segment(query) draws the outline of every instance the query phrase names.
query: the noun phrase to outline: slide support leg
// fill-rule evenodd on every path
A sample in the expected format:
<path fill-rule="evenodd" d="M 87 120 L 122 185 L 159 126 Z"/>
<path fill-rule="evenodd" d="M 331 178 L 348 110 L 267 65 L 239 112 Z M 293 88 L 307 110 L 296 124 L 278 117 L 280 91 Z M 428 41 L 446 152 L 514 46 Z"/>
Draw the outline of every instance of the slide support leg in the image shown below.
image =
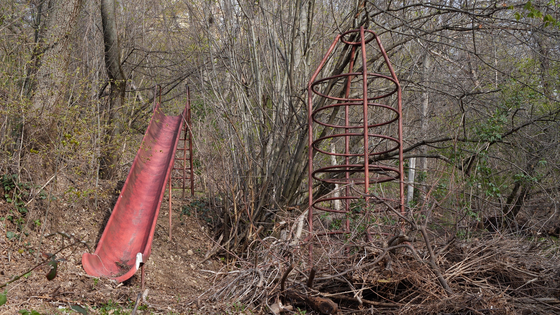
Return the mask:
<path fill-rule="evenodd" d="M 145 264 L 142 264 L 141 269 L 141 288 L 142 292 L 144 291 L 145 287 Z"/>
<path fill-rule="evenodd" d="M 169 184 L 169 241 L 171 241 L 172 237 L 172 186 L 171 177 L 170 175 Z"/>

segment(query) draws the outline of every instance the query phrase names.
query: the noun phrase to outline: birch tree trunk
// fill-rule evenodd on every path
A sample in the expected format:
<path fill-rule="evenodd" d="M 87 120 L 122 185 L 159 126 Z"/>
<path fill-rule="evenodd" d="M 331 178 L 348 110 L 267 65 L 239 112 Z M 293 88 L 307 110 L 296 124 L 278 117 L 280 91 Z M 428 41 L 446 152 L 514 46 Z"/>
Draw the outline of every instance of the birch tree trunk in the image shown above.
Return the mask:
<path fill-rule="evenodd" d="M 426 137 L 429 131 L 429 106 L 430 102 L 429 95 L 429 91 L 428 87 L 431 70 L 431 63 L 430 54 L 427 52 L 425 53 L 422 68 L 421 77 L 421 81 L 423 85 L 421 95 L 421 128 L 420 133 L 422 137 Z M 426 146 L 423 146 L 420 150 L 421 155 L 418 159 L 417 167 L 416 170 L 422 174 L 418 177 L 420 178 L 419 183 L 425 179 L 427 172 L 427 157 L 428 152 Z M 409 196 L 408 202 L 410 203 L 413 199 L 413 196 Z M 417 200 L 418 204 L 422 204 L 424 200 Z M 420 199 L 421 198 L 419 193 L 418 195 Z"/>

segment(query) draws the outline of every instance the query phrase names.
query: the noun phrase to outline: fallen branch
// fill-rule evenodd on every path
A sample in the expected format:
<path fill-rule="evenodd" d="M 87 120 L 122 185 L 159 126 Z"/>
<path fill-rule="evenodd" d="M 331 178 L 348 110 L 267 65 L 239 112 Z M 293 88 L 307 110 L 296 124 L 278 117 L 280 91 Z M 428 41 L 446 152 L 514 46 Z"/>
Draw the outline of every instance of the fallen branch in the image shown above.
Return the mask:
<path fill-rule="evenodd" d="M 420 226 L 419 228 L 421 232 L 427 247 L 430 256 L 428 262 L 432 268 L 438 279 L 438 280 L 448 294 L 453 295 L 454 293 L 452 289 L 449 286 L 447 282 L 444 278 L 439 268 L 435 262 L 435 260 L 433 250 L 427 234 L 425 226 Z"/>
<path fill-rule="evenodd" d="M 381 307 L 387 307 L 396 308 L 401 306 L 401 304 L 397 303 L 378 302 L 369 300 L 363 299 L 358 300 L 357 298 L 350 297 L 342 295 L 324 295 L 333 299 L 341 301 L 354 303 L 356 304 L 360 304 L 360 300 L 363 304 Z"/>
<path fill-rule="evenodd" d="M 519 300 L 523 302 L 524 303 L 531 304 L 540 303 L 552 305 L 556 304 L 560 304 L 560 300 L 559 300 L 555 298 L 548 297 L 544 298 L 532 298 L 528 297 L 530 298 L 523 298 Z"/>
<path fill-rule="evenodd" d="M 326 298 L 311 296 L 291 290 L 286 292 L 286 298 L 291 300 L 295 303 L 292 304 L 304 304 L 308 306 L 314 310 L 322 314 L 336 314 L 338 311 L 338 305 L 330 299 Z"/>
<path fill-rule="evenodd" d="M 281 292 L 284 292 L 285 290 L 285 282 L 287 278 L 288 275 L 294 267 L 294 266 L 295 265 L 291 264 L 284 273 L 281 279 Z"/>

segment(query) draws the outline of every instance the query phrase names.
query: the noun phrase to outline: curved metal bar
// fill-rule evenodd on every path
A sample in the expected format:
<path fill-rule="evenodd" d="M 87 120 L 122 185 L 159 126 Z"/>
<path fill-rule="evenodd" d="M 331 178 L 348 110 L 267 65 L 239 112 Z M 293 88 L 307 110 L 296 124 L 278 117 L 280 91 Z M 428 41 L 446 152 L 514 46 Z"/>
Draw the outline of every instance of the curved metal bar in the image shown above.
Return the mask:
<path fill-rule="evenodd" d="M 346 101 L 362 101 L 362 98 L 349 98 L 339 97 L 328 95 L 323 93 L 318 90 L 318 86 L 322 83 L 328 82 L 337 79 L 345 79 L 347 80 L 353 77 L 359 76 L 363 73 L 347 73 L 329 77 L 322 79 L 316 81 L 311 85 L 313 93 L 328 99 Z M 395 84 L 394 90 L 390 90 L 390 92 L 376 96 L 372 96 L 367 98 L 369 102 L 369 100 L 374 100 L 383 98 L 391 96 L 399 90 L 400 86 L 397 81 L 392 78 L 388 76 L 372 73 L 367 74 L 375 79 L 378 79 L 376 78 L 388 80 Z"/>

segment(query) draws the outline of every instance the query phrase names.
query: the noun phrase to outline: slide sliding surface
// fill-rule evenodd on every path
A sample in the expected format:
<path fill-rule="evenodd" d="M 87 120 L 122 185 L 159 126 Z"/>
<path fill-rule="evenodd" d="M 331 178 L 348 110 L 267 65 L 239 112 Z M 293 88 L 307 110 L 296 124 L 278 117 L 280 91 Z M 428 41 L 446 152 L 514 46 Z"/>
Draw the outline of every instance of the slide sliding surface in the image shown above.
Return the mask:
<path fill-rule="evenodd" d="M 87 274 L 92 276 L 112 278 L 120 282 L 127 280 L 135 274 L 141 263 L 147 261 L 151 253 L 151 247 L 157 219 L 168 179 L 173 166 L 174 157 L 183 121 L 183 116 L 166 116 L 157 105 L 140 147 L 131 168 L 121 193 L 94 253 L 85 253 L 82 257 L 83 267 Z"/>

